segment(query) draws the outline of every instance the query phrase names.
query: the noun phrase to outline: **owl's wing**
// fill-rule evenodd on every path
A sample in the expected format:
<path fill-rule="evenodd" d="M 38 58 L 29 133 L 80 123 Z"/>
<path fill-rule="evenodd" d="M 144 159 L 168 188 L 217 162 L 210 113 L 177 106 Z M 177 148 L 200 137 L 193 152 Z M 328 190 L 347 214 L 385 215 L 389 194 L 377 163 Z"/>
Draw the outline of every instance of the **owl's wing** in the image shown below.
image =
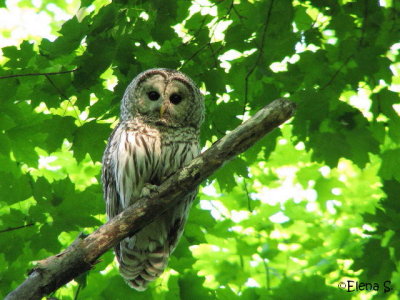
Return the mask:
<path fill-rule="evenodd" d="M 120 201 L 120 197 L 117 191 L 115 175 L 114 171 L 115 167 L 115 163 L 112 157 L 112 153 L 117 150 L 117 143 L 115 137 L 116 133 L 119 128 L 119 124 L 114 130 L 110 136 L 103 156 L 102 169 L 102 178 L 104 199 L 106 203 L 106 211 L 108 219 L 109 220 L 121 212 Z"/>
<path fill-rule="evenodd" d="M 189 213 L 191 206 L 198 193 L 198 189 L 197 189 L 187 195 L 179 202 L 177 206 L 167 211 L 165 215 L 169 218 L 169 229 L 167 239 L 169 246 L 169 253 L 172 253 L 175 249 L 183 233 L 184 229 Z"/>

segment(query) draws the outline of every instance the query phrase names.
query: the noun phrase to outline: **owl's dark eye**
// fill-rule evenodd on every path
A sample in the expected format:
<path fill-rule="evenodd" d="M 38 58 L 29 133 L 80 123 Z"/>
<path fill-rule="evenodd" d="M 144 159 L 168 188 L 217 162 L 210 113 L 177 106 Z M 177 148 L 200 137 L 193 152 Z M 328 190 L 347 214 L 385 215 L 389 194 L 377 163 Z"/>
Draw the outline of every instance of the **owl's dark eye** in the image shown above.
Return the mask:
<path fill-rule="evenodd" d="M 153 101 L 155 101 L 159 99 L 160 95 L 158 92 L 154 91 L 151 91 L 147 93 L 149 99 Z"/>
<path fill-rule="evenodd" d="M 182 96 L 178 94 L 174 93 L 170 96 L 170 102 L 173 104 L 177 104 L 181 102 L 182 100 Z"/>

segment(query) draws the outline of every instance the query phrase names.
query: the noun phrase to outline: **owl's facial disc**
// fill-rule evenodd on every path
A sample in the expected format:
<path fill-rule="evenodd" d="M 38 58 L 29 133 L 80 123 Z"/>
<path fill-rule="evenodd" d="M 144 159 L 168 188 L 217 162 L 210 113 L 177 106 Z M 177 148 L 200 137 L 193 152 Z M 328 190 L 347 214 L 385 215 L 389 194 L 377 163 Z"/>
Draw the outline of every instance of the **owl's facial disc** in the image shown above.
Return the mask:
<path fill-rule="evenodd" d="M 164 96 L 164 100 L 160 110 L 160 118 L 162 119 L 165 117 L 171 117 L 171 113 L 174 113 L 177 108 L 173 107 L 181 103 L 184 98 L 180 93 L 174 92 L 173 93 L 167 94 Z"/>
<path fill-rule="evenodd" d="M 151 119 L 159 118 L 159 113 L 163 100 L 163 94 L 165 87 L 165 77 L 160 74 L 155 74 L 143 80 L 135 95 L 135 106 L 139 113 L 147 116 Z"/>
<path fill-rule="evenodd" d="M 184 77 L 181 73 L 167 72 L 163 71 L 153 70 L 138 79 L 130 97 L 131 101 L 131 105 L 126 105 L 125 108 L 131 110 L 133 115 L 141 116 L 145 122 L 159 126 L 178 128 L 189 126 L 198 126 L 199 120 L 196 113 L 198 109 L 202 108 L 201 103 L 202 99 L 199 95 L 198 91 L 192 82 Z"/>
<path fill-rule="evenodd" d="M 149 100 L 153 101 L 157 101 L 160 97 L 160 94 L 156 91 L 151 91 L 147 93 L 147 95 L 149 99 Z"/>
<path fill-rule="evenodd" d="M 144 103 L 140 103 L 143 109 L 141 112 L 149 117 L 149 121 L 152 121 L 159 125 L 175 127 L 183 125 L 186 116 L 191 108 L 191 92 L 187 86 L 186 82 L 182 82 L 180 79 L 170 78 L 172 79 L 167 79 L 160 75 L 156 74 L 146 80 L 143 85 L 143 90 L 141 98 L 145 99 Z"/>
<path fill-rule="evenodd" d="M 164 112 L 161 118 L 167 118 L 167 120 L 177 124 L 183 123 L 188 113 L 192 108 L 193 105 L 192 100 L 192 94 L 186 84 L 180 80 L 172 78 L 167 84 L 165 89 L 163 102 Z"/>

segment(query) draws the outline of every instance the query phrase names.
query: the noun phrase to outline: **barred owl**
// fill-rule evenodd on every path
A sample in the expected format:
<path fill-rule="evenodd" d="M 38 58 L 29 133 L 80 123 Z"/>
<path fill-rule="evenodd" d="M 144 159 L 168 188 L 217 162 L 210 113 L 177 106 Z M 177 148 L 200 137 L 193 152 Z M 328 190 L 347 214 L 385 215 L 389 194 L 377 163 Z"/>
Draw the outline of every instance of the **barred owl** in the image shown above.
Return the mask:
<path fill-rule="evenodd" d="M 190 78 L 178 71 L 167 69 L 151 69 L 141 73 L 129 84 L 122 99 L 120 119 L 119 123 L 110 136 L 103 158 L 102 178 L 107 217 L 111 219 L 142 196 L 146 195 L 170 175 L 199 154 L 199 132 L 204 116 L 204 102 L 199 90 Z M 149 282 L 161 275 L 167 264 L 169 256 L 175 248 L 182 234 L 189 210 L 198 191 L 194 191 L 178 202 L 176 206 L 168 210 L 134 235 L 123 240 L 114 248 L 120 273 L 130 287 L 140 291 L 145 290 Z"/>

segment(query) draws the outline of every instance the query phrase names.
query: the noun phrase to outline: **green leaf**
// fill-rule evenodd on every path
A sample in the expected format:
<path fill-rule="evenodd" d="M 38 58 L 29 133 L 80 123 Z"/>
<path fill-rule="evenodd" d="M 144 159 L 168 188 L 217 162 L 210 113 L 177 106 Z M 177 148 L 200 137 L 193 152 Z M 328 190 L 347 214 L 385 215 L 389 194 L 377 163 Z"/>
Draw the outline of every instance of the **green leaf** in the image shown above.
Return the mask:
<path fill-rule="evenodd" d="M 65 117 L 53 116 L 52 119 L 45 120 L 42 124 L 43 124 L 43 131 L 48 134 L 46 139 L 47 149 L 50 153 L 54 151 L 61 146 L 64 139 L 72 140 L 73 131 L 76 127 L 74 123 L 75 119 L 71 117 Z"/>
<path fill-rule="evenodd" d="M 2 48 L 2 51 L 4 56 L 9 58 L 10 60 L 4 64 L 6 65 L 4 66 L 15 69 L 22 69 L 27 67 L 30 62 L 37 54 L 34 50 L 33 48 L 33 44 L 28 42 L 29 41 L 23 41 L 18 48 L 14 46 L 11 46 Z"/>
<path fill-rule="evenodd" d="M 105 31 L 106 31 L 115 25 L 115 21 L 117 16 L 117 11 L 116 6 L 112 3 L 111 3 L 106 6 L 100 9 L 99 13 L 94 17 L 94 19 L 93 23 L 90 28 L 91 32 L 92 35 L 96 35 Z"/>
<path fill-rule="evenodd" d="M 313 140 L 312 147 L 316 149 L 312 156 L 316 161 L 321 162 L 325 162 L 328 166 L 332 167 L 336 167 L 340 157 L 350 157 L 350 145 L 344 140 L 342 135 L 337 133 L 318 133 L 313 136 Z"/>
<path fill-rule="evenodd" d="M 17 202 L 25 200 L 31 196 L 31 187 L 30 183 L 31 179 L 29 175 L 20 175 L 15 177 L 11 174 L 7 172 L 0 171 L 0 187 L 1 195 L 0 197 L 1 201 L 4 201 L 10 205 Z"/>
<path fill-rule="evenodd" d="M 355 260 L 354 266 L 355 270 L 361 269 L 365 269 L 366 271 L 363 276 L 364 280 L 367 278 L 373 282 L 383 282 L 387 280 L 390 275 L 394 270 L 394 266 L 390 262 L 389 253 L 389 249 L 382 247 L 379 240 L 371 239 L 366 244 L 364 247 L 364 254 L 363 259 L 359 258 Z M 371 264 L 370 258 L 378 256 L 382 259 L 382 264 Z"/>
<path fill-rule="evenodd" d="M 74 74 L 75 76 L 73 83 L 79 91 L 86 89 L 91 86 L 99 82 L 99 78 L 102 73 L 109 67 L 114 56 L 116 48 L 116 44 L 115 39 L 110 37 L 96 36 L 88 41 L 88 51 L 82 56 L 77 59 L 79 66 L 79 70 Z"/>
<path fill-rule="evenodd" d="M 393 141 L 395 141 L 398 145 L 400 142 L 400 117 L 394 109 L 394 105 L 400 102 L 398 94 L 387 89 L 383 89 L 378 93 L 373 95 L 372 98 L 373 100 L 372 111 L 376 117 L 381 113 L 388 117 L 389 131 L 389 135 Z"/>
<path fill-rule="evenodd" d="M 235 186 L 236 185 L 236 181 L 234 175 L 235 174 L 240 175 L 238 176 L 248 177 L 248 172 L 246 163 L 241 159 L 237 158 L 233 160 L 224 165 L 221 169 L 217 171 L 214 175 L 217 180 L 221 190 L 225 190 L 228 191 L 232 190 Z"/>
<path fill-rule="evenodd" d="M 81 0 L 81 7 L 89 7 L 93 2 L 93 0 Z"/>
<path fill-rule="evenodd" d="M 299 6 L 296 7 L 295 12 L 295 21 L 296 25 L 299 30 L 305 30 L 310 29 L 311 25 L 312 27 L 313 22 L 312 18 L 307 14 L 306 9 L 305 7 L 299 5 Z"/>
<path fill-rule="evenodd" d="M 106 124 L 102 124 L 91 121 L 78 128 L 74 133 L 73 145 L 72 150 L 74 151 L 74 155 L 78 161 L 81 161 L 85 156 L 88 153 L 94 161 L 101 161 L 102 155 L 104 151 L 105 144 L 104 142 L 107 138 L 110 132 L 110 127 Z"/>
<path fill-rule="evenodd" d="M 271 298 L 272 299 L 289 299 L 292 295 L 296 295 L 296 299 L 310 299 L 307 297 L 311 297 L 317 299 L 350 299 L 351 295 L 343 290 L 337 288 L 325 285 L 325 279 L 319 276 L 315 275 L 316 276 L 303 277 L 301 281 L 295 281 L 291 279 L 284 279 L 279 289 L 275 290 Z"/>
<path fill-rule="evenodd" d="M 59 241 L 58 240 L 59 231 L 54 229 L 54 227 L 50 224 L 44 224 L 44 225 L 40 227 L 40 230 L 37 235 L 34 236 L 30 242 L 30 247 L 32 251 L 36 254 L 40 251 L 44 249 L 48 251 L 50 253 L 56 254 L 57 253 L 61 250 L 61 245 Z"/>
<path fill-rule="evenodd" d="M 9 153 L 11 149 L 11 145 L 9 138 L 5 135 L 0 135 L 0 153 L 6 156 L 9 156 Z"/>
<path fill-rule="evenodd" d="M 321 173 L 319 171 L 320 166 L 316 165 L 310 165 L 312 166 L 307 166 L 302 168 L 297 171 L 296 176 L 297 179 L 303 187 L 303 188 L 307 188 L 309 184 L 310 180 L 317 180 L 321 175 Z"/>
<path fill-rule="evenodd" d="M 207 4 L 190 1 L 102 1 L 83 0 L 76 17 L 76 2 L 56 0 L 29 1 L 21 0 L 16 6 L 2 11 L 7 20 L 22 12 L 39 12 L 47 28 L 38 31 L 28 26 L 25 38 L 15 40 L 15 30 L 6 26 L 2 31 L 3 57 L 0 61 L 0 167 L 0 299 L 23 282 L 33 262 L 58 253 L 67 248 L 80 232 L 91 232 L 106 222 L 105 207 L 100 184 L 100 162 L 112 124 L 119 115 L 120 101 L 129 82 L 139 73 L 149 68 L 164 67 L 179 69 L 188 74 L 205 94 L 206 118 L 200 134 L 201 145 L 209 146 L 241 123 L 244 111 L 252 115 L 275 98 L 286 97 L 298 104 L 295 116 L 237 158 L 228 163 L 201 186 L 198 203 L 191 210 L 185 230 L 176 250 L 172 253 L 166 271 L 142 293 L 128 287 L 119 273 L 113 251 L 106 252 L 97 265 L 74 284 L 65 285 L 51 296 L 62 299 L 247 299 L 327 299 L 348 299 L 356 295 L 336 288 L 338 283 L 350 277 L 359 282 L 390 280 L 394 291 L 400 290 L 397 273 L 400 250 L 399 153 L 400 134 L 399 97 L 395 87 L 399 84 L 396 21 L 398 10 L 393 1 L 211 1 Z M 379 291 L 363 294 L 375 298 L 393 296 Z M 41 73 L 71 71 L 79 68 L 73 72 L 45 76 Z M 23 16 L 26 24 L 33 23 L 29 13 Z"/>
<path fill-rule="evenodd" d="M 181 299 L 214 299 L 211 295 L 211 290 L 207 289 L 203 286 L 204 279 L 192 273 L 187 273 L 182 276 L 181 277 L 179 281 L 180 295 Z"/>
<path fill-rule="evenodd" d="M 88 31 L 89 27 L 85 18 L 83 22 L 79 22 L 77 18 L 75 17 L 65 22 L 62 27 L 60 31 L 61 36 L 57 38 L 53 43 L 46 39 L 43 39 L 40 47 L 40 51 L 47 55 L 55 58 L 59 56 L 69 54 L 79 47 L 83 38 L 84 38 Z"/>
<path fill-rule="evenodd" d="M 400 170 L 398 167 L 400 164 L 400 149 L 394 149 L 392 150 L 388 150 L 382 153 L 382 163 L 381 167 L 379 171 L 379 175 L 384 179 L 386 180 L 395 179 L 400 182 Z"/>

